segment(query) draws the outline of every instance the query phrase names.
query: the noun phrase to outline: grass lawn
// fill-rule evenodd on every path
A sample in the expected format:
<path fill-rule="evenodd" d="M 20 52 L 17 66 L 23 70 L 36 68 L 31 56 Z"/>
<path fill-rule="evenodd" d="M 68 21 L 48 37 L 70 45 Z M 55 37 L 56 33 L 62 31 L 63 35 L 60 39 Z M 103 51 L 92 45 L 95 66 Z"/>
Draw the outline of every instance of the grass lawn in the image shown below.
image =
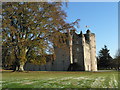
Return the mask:
<path fill-rule="evenodd" d="M 2 84 L 2 88 L 118 88 L 118 72 L 116 71 L 93 72 L 62 72 L 54 71 L 56 72 L 46 71 L 37 71 L 21 72 L 15 72 L 7 71 L 3 71 L 2 74 L 2 81 L 0 81 Z"/>

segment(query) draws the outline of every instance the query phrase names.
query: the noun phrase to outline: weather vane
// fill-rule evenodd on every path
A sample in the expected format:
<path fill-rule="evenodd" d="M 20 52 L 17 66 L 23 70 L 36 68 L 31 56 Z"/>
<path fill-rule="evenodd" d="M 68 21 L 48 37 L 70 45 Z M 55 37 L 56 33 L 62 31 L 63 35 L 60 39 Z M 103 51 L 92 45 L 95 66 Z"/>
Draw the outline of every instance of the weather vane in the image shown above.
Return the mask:
<path fill-rule="evenodd" d="M 85 28 L 89 28 L 91 26 L 86 25 Z"/>

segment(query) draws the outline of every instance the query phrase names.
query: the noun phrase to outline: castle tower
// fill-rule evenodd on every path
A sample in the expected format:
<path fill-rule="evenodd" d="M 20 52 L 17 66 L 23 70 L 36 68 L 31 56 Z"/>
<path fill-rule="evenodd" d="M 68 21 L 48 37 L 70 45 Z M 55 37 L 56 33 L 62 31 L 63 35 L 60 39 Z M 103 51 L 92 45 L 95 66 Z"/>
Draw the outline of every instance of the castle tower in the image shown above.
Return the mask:
<path fill-rule="evenodd" d="M 73 54 L 73 63 L 75 68 L 74 69 L 74 70 L 79 71 L 84 71 L 85 70 L 84 63 L 84 49 L 85 45 L 84 47 L 85 43 L 85 38 L 83 33 L 82 32 L 81 30 L 80 34 L 78 34 L 74 32 L 73 35 L 73 40 L 72 38 L 73 42 L 72 48 Z"/>
<path fill-rule="evenodd" d="M 96 53 L 96 45 L 95 38 L 95 34 L 90 32 L 90 30 L 87 30 L 86 34 L 88 38 L 89 45 L 90 55 L 90 61 L 91 67 L 91 71 L 97 71 L 97 66 Z"/>
<path fill-rule="evenodd" d="M 82 58 L 83 58 L 82 62 L 83 61 L 84 70 L 87 71 L 91 71 L 91 65 L 90 52 L 89 39 L 88 40 L 89 36 L 86 34 L 81 34 L 83 35 L 80 34 L 81 37 L 82 35 L 81 41 L 83 42 L 81 43 L 82 49 L 82 53 L 80 54 L 83 54 Z"/>

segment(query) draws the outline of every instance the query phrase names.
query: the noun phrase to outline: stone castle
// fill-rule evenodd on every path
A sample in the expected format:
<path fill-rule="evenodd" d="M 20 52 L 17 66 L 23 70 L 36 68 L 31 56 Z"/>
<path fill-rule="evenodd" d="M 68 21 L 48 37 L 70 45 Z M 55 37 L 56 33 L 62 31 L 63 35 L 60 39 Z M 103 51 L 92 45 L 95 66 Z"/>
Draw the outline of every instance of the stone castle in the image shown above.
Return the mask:
<path fill-rule="evenodd" d="M 56 56 L 56 59 L 48 62 L 44 65 L 35 65 L 28 63 L 25 65 L 25 70 L 43 71 L 97 71 L 97 66 L 96 53 L 96 49 L 95 34 L 90 32 L 90 30 L 88 30 L 87 29 L 86 34 L 83 34 L 81 30 L 80 34 L 78 34 L 74 31 L 76 30 L 72 30 L 69 35 L 70 37 L 70 38 L 67 42 L 67 47 L 65 48 L 68 48 L 67 53 L 65 49 L 57 48 L 59 47 L 54 47 L 55 52 Z"/>

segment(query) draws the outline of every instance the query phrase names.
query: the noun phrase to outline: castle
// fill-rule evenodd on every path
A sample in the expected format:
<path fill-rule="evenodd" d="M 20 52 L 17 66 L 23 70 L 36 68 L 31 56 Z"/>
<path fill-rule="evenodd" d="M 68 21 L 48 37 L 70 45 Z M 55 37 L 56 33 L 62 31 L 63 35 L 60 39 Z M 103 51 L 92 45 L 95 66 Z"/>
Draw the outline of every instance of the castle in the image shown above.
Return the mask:
<path fill-rule="evenodd" d="M 96 53 L 96 49 L 95 34 L 90 32 L 90 30 L 87 30 L 85 35 L 84 33 L 83 35 L 82 31 L 78 34 L 74 31 L 76 30 L 72 30 L 69 35 L 70 37 L 70 38 L 67 42 L 67 47 L 65 48 L 68 48 L 67 53 L 66 50 L 56 47 L 54 47 L 55 52 L 56 56 L 56 59 L 53 61 L 48 62 L 44 65 L 34 65 L 29 63 L 25 65 L 25 70 L 29 70 L 42 71 L 97 71 L 97 66 Z"/>

